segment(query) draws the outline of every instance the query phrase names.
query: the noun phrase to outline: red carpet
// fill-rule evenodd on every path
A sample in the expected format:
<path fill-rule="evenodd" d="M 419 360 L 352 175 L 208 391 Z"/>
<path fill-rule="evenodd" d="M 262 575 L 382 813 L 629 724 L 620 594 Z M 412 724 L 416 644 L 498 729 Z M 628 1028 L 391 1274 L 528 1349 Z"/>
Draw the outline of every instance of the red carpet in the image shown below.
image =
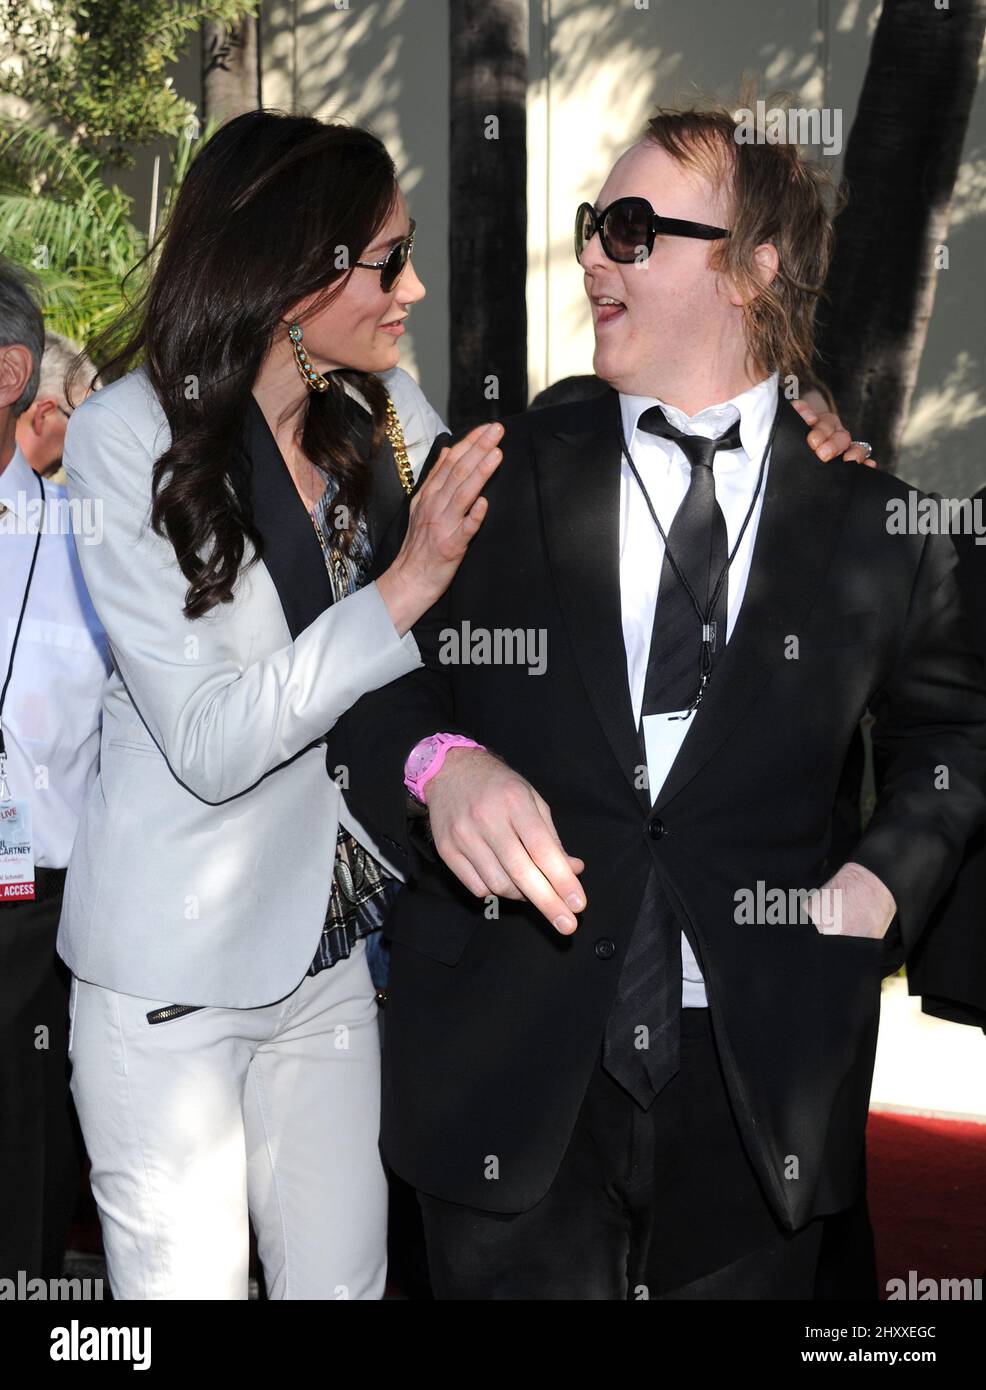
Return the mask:
<path fill-rule="evenodd" d="M 908 1271 L 915 1270 L 918 1278 L 983 1278 L 986 1274 L 986 1124 L 878 1112 L 870 1115 L 867 1133 L 868 1199 L 876 1243 L 879 1285 L 884 1290 L 890 1278 L 908 1278 Z"/>

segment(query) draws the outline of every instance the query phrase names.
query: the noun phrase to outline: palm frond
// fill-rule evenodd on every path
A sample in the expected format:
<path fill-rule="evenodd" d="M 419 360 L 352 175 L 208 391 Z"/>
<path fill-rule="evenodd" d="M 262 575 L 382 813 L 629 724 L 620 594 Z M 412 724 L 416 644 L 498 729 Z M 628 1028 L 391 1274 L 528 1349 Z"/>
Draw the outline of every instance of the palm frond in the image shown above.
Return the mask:
<path fill-rule="evenodd" d="M 47 326 L 85 344 L 118 318 L 142 286 L 151 266 L 144 261 L 148 248 L 147 237 L 132 221 L 132 199 L 102 180 L 98 161 L 52 130 L 22 124 L 0 114 L 0 242 L 11 259 L 31 269 L 37 283 Z M 162 200 L 161 225 L 166 221 L 192 160 L 217 127 L 212 120 L 198 134 L 188 128 L 175 140 L 169 156 L 169 179 Z"/>
<path fill-rule="evenodd" d="M 10 254 L 21 260 L 28 256 L 34 262 L 65 268 L 76 267 L 83 263 L 97 264 L 121 278 L 144 254 L 144 238 L 129 222 L 119 220 L 108 226 L 93 214 L 91 206 L 58 201 L 53 197 L 14 193 L 0 193 L 0 240 Z"/>
<path fill-rule="evenodd" d="M 180 134 L 170 155 L 170 172 L 168 184 L 162 200 L 160 219 L 160 227 L 164 227 L 170 214 L 179 190 L 191 164 L 201 149 L 213 135 L 219 124 L 215 117 L 211 117 L 197 134 L 186 128 Z"/>

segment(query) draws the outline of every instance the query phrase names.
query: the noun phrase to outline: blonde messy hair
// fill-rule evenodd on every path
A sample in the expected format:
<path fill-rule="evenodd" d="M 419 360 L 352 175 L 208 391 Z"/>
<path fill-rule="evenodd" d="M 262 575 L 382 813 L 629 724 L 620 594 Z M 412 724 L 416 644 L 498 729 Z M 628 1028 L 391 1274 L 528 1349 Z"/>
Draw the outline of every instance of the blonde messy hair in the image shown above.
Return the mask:
<path fill-rule="evenodd" d="M 805 384 L 815 379 L 814 316 L 830 262 L 834 238 L 830 210 L 831 184 L 826 175 L 806 160 L 795 143 L 740 143 L 736 137 L 741 121 L 725 109 L 660 109 L 649 121 L 641 139 L 659 145 L 679 164 L 702 174 L 726 195 L 731 236 L 710 246 L 710 266 L 729 276 L 748 299 L 742 312 L 749 356 L 760 371 L 794 375 Z M 754 257 L 755 249 L 765 241 L 775 245 L 780 265 L 772 284 L 763 286 Z"/>

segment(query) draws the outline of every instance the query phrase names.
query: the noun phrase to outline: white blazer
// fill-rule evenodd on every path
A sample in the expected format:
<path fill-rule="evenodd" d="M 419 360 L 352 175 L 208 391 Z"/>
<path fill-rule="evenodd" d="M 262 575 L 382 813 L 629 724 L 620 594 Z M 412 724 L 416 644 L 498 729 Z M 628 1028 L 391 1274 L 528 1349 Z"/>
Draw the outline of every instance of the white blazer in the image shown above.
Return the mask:
<path fill-rule="evenodd" d="M 398 636 L 375 583 L 334 604 L 317 535 L 257 407 L 253 407 L 257 450 L 251 470 L 255 519 L 264 536 L 264 558 L 239 574 L 232 600 L 191 621 L 182 612 L 187 585 L 170 543 L 149 527 L 153 462 L 170 446 L 167 421 L 145 373 L 140 369 L 89 397 L 73 414 L 67 430 L 64 459 L 70 501 L 92 508 L 86 528 L 94 543 L 75 530 L 81 567 L 98 617 L 107 632 L 115 667 L 104 693 L 99 773 L 85 805 L 68 870 L 57 950 L 77 977 L 118 991 L 178 1003 L 234 1007 L 259 1007 L 283 997 L 299 985 L 315 954 L 329 896 L 339 821 L 397 873 L 366 831 L 350 816 L 326 762 L 325 736 L 342 714 L 363 695 L 422 665 L 413 635 Z M 446 439 L 444 424 L 407 373 L 397 368 L 380 375 L 395 401 L 416 475 Z M 373 465 L 393 480 L 390 502 L 403 503 L 390 445 L 385 443 Z M 364 403 L 351 409 L 369 426 Z"/>

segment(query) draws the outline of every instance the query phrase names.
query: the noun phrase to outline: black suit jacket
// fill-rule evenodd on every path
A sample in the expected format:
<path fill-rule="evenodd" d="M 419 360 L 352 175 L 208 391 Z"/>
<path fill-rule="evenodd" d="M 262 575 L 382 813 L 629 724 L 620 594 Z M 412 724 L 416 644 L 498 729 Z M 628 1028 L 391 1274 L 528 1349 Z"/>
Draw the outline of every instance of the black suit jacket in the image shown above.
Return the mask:
<path fill-rule="evenodd" d="M 981 829 L 971 837 L 959 870 L 931 919 L 907 966 L 909 993 L 921 995 L 923 1012 L 949 1020 L 986 1029 L 986 830 Z M 956 534 L 954 541 L 959 558 L 958 576 L 965 612 L 966 626 L 979 651 L 986 662 L 986 549 L 970 534 Z M 980 505 L 986 504 L 986 488 L 972 499 Z"/>
<path fill-rule="evenodd" d="M 429 1194 L 496 1212 L 527 1210 L 545 1194 L 562 1158 L 596 1057 L 650 866 L 654 864 L 700 957 L 726 1079 L 746 1144 L 775 1212 L 789 1228 L 850 1205 L 857 1192 L 882 978 L 912 949 L 982 807 L 986 705 L 959 621 L 954 549 L 947 538 L 888 535 L 886 503 L 909 489 L 892 478 L 840 462 L 822 464 L 808 451 L 803 423 L 783 400 L 748 585 L 736 628 L 654 807 L 638 785 L 643 756 L 632 718 L 620 609 L 618 396 L 609 390 L 588 402 L 531 412 L 507 422 L 503 462 L 488 487 L 489 513 L 446 596 L 415 630 L 427 667 L 362 699 L 342 722 L 354 811 L 404 855 L 416 882 L 400 895 L 388 925 L 392 949 L 384 1070 L 383 1152 L 398 1174 Z M 408 751 L 422 736 L 445 729 L 466 731 L 498 753 L 546 797 L 565 849 L 584 858 L 587 905 L 574 936 L 562 939 L 529 905 L 502 900 L 495 921 L 417 841 L 408 823 L 401 771 Z M 847 745 L 868 703 L 889 768 L 881 803 L 853 855 L 894 891 L 900 915 L 886 942 L 819 934 L 810 926 L 738 924 L 735 896 L 740 889 L 813 887 L 828 878 L 831 815 Z M 548 669 L 442 662 L 443 632 L 475 628 L 544 630 Z M 935 768 L 949 766 L 951 790 L 935 791 Z"/>

